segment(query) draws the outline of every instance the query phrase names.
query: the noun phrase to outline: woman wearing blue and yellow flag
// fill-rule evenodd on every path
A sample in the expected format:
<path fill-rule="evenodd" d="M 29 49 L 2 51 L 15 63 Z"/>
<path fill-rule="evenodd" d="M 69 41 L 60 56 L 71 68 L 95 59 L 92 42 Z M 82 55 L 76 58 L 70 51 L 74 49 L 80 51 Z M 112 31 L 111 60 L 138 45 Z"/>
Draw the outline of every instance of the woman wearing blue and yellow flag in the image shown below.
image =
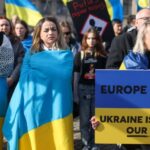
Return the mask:
<path fill-rule="evenodd" d="M 145 22 L 140 29 L 139 29 L 137 38 L 136 43 L 133 49 L 133 51 L 132 51 L 125 57 L 121 66 L 120 69 L 124 70 L 129 69 L 150 69 L 150 20 L 149 20 Z"/>
<path fill-rule="evenodd" d="M 9 150 L 71 150 L 73 149 L 72 112 L 72 80 L 73 58 L 72 54 L 70 50 L 65 50 L 66 46 L 63 40 L 59 25 L 58 24 L 56 19 L 52 17 L 47 17 L 40 20 L 36 26 L 33 37 L 33 44 L 31 50 L 27 52 L 22 67 L 20 79 L 12 97 L 10 104 L 9 104 L 4 123 L 3 130 L 4 135 L 8 142 L 8 146 Z"/>
<path fill-rule="evenodd" d="M 122 70 L 133 69 L 140 69 L 145 70 L 150 69 L 150 20 L 149 20 L 144 23 L 143 24 L 140 28 L 138 32 L 137 39 L 134 47 L 132 51 L 126 56 L 125 57 L 122 64 L 121 65 L 120 69 Z M 144 145 L 140 146 L 145 150 L 149 150 L 150 148 L 150 143 L 148 145 Z M 133 147 L 132 148 L 133 150 Z"/>
<path fill-rule="evenodd" d="M 9 76 L 13 69 L 14 59 L 14 55 L 12 47 L 10 42 L 6 36 L 1 32 L 0 33 L 0 150 L 2 150 L 3 139 L 2 132 L 2 128 L 3 120 L 5 116 L 7 108 L 7 96 L 8 88 L 7 77 Z"/>
<path fill-rule="evenodd" d="M 125 57 L 122 64 L 121 65 L 120 69 L 122 70 L 131 69 L 136 69 L 145 70 L 150 69 L 150 20 L 149 20 L 145 22 L 144 22 L 142 26 L 140 28 L 138 32 L 137 39 L 134 47 L 132 51 L 128 54 Z M 138 150 L 136 149 L 143 150 L 150 150 L 150 143 L 146 145 L 139 145 L 137 144 L 133 145 L 131 144 L 127 145 L 123 145 L 121 149 L 134 150 Z M 95 130 L 100 124 L 100 122 L 95 118 L 97 117 L 92 117 L 91 120 L 92 126 Z M 141 141 L 142 143 L 142 140 Z"/>

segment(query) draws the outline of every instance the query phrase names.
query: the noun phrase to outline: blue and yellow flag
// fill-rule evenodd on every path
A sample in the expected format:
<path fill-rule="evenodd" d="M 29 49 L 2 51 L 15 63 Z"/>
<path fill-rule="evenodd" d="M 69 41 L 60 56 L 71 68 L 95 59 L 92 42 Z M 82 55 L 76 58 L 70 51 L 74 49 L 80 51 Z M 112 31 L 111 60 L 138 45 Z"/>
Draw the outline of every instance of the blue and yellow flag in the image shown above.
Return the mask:
<path fill-rule="evenodd" d="M 149 65 L 148 61 L 149 63 L 147 56 L 145 54 L 135 53 L 131 51 L 130 51 L 128 55 L 126 56 L 125 57 L 120 67 L 120 70 L 135 69 L 148 69 L 148 63 Z"/>
<path fill-rule="evenodd" d="M 29 51 L 27 52 L 24 60 L 20 79 L 9 104 L 4 123 L 3 128 L 3 133 L 5 137 L 8 141 L 8 146 L 9 150 L 73 150 L 73 130 L 72 107 L 72 80 L 73 60 L 73 56 L 71 50 L 61 50 L 57 51 L 42 51 L 31 55 Z"/>
<path fill-rule="evenodd" d="M 150 6 L 150 0 L 136 0 L 137 6 L 138 11 L 139 10 L 145 8 L 149 8 Z"/>
<path fill-rule="evenodd" d="M 17 15 L 20 19 L 25 21 L 28 25 L 33 26 L 35 26 L 38 21 L 42 18 L 42 16 L 36 7 L 32 3 L 30 0 L 5 0 L 6 16 L 10 19 L 13 17 L 11 16 Z"/>
<path fill-rule="evenodd" d="M 109 15 L 110 15 L 111 20 L 116 19 L 118 19 L 122 21 L 123 19 L 123 6 L 121 2 L 121 0 L 105 0 L 106 5 L 108 10 Z"/>

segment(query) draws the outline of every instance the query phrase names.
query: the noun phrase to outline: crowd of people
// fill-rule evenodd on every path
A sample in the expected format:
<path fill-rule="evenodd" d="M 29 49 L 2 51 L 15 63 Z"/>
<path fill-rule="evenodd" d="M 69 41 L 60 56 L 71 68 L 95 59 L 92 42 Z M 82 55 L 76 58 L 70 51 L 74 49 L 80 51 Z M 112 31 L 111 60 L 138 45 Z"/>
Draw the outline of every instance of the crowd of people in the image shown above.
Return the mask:
<path fill-rule="evenodd" d="M 113 39 L 107 51 L 99 32 L 93 27 L 89 28 L 83 36 L 82 41 L 78 41 L 72 29 L 71 24 L 67 21 L 63 21 L 59 22 L 55 17 L 44 17 L 39 21 L 31 34 L 28 25 L 24 21 L 19 19 L 11 20 L 5 17 L 0 17 L 0 99 L 0 149 L 2 149 L 4 137 L 8 144 L 8 149 L 12 150 L 31 149 L 37 149 L 70 150 L 74 149 L 73 142 L 73 104 L 79 105 L 80 128 L 82 145 L 82 150 L 116 150 L 125 148 L 128 150 L 135 150 L 138 148 L 141 150 L 150 150 L 150 145 L 129 145 L 97 144 L 94 141 L 94 131 L 101 123 L 94 117 L 95 101 L 95 69 L 150 69 L 150 9 L 146 8 L 141 10 L 135 15 L 129 16 L 128 23 L 123 29 L 123 22 L 115 18 L 112 22 L 115 37 Z"/>

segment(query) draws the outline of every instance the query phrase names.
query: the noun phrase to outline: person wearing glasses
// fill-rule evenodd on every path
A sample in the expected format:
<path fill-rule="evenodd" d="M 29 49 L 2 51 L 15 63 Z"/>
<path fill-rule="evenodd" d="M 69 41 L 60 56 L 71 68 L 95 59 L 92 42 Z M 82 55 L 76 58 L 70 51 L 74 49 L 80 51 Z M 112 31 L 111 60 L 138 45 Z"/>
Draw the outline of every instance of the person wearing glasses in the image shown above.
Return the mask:
<path fill-rule="evenodd" d="M 65 40 L 67 44 L 71 50 L 74 56 L 75 56 L 78 51 L 79 51 L 80 47 L 80 45 L 74 37 L 73 38 L 71 26 L 69 22 L 67 21 L 62 21 L 60 24 L 63 35 Z"/>
<path fill-rule="evenodd" d="M 75 38 L 74 36 L 73 38 L 71 26 L 69 22 L 67 21 L 62 21 L 61 20 L 60 25 L 63 35 L 64 39 L 67 44 L 69 48 L 72 52 L 75 59 L 75 55 L 79 52 L 81 47 L 79 42 L 77 42 L 77 40 Z M 74 99 L 73 108 L 73 114 L 74 118 L 78 116 L 79 114 L 79 109 L 78 102 L 79 104 L 78 100 Z"/>
<path fill-rule="evenodd" d="M 139 30 L 141 26 L 145 21 L 150 20 L 150 9 L 148 8 L 147 8 L 140 10 L 136 15 L 135 25 L 135 29 L 134 29 L 129 32 L 127 32 L 114 38 L 111 44 L 110 51 L 107 61 L 106 66 L 107 69 L 119 69 L 120 66 L 124 57 L 124 56 L 128 54 L 129 50 L 133 49 L 136 39 L 138 30 Z"/>
<path fill-rule="evenodd" d="M 145 22 L 144 22 L 138 31 L 137 38 L 135 45 L 133 48 L 133 50 L 128 53 L 123 60 L 123 61 L 120 68 L 122 70 L 136 69 L 145 70 L 149 70 L 150 68 L 150 20 L 149 20 Z M 143 144 L 138 144 L 136 145 L 121 145 L 121 150 L 150 150 L 150 144 L 145 145 Z M 100 121 L 94 116 L 90 119 L 93 130 L 94 129 L 95 131 L 97 127 L 101 125 Z"/>

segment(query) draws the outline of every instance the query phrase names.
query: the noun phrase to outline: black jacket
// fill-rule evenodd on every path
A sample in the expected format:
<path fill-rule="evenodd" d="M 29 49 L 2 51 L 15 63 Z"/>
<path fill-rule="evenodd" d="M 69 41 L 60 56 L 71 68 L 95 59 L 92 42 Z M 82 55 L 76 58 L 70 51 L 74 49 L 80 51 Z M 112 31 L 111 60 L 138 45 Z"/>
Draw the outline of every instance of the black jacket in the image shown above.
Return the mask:
<path fill-rule="evenodd" d="M 114 38 L 111 44 L 110 51 L 110 53 L 109 53 L 106 65 L 107 70 L 108 69 L 118 69 L 120 66 L 123 60 L 125 55 L 130 51 L 128 50 L 132 50 L 134 46 L 136 39 L 137 34 L 137 30 L 135 29 L 129 32 L 124 33 L 121 35 Z"/>
<path fill-rule="evenodd" d="M 3 32 L 0 32 L 0 47 L 3 42 Z"/>

